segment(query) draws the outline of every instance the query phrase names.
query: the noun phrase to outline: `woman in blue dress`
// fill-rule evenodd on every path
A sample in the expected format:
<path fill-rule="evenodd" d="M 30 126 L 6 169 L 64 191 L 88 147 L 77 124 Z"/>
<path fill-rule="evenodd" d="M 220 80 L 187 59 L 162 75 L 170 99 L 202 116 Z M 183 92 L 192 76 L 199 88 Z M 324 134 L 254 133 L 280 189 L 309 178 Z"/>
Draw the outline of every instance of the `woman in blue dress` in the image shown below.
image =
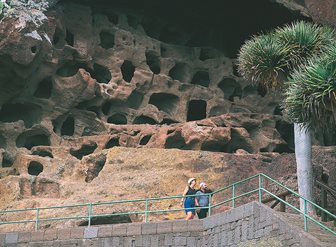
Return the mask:
<path fill-rule="evenodd" d="M 181 205 L 184 205 L 185 210 L 187 217 L 186 215 L 186 220 L 190 220 L 194 218 L 195 214 L 195 197 L 190 195 L 195 195 L 196 193 L 195 184 L 196 186 L 196 180 L 195 178 L 191 178 L 188 180 L 188 184 L 185 189 L 183 193 L 183 197 L 181 200 Z"/>

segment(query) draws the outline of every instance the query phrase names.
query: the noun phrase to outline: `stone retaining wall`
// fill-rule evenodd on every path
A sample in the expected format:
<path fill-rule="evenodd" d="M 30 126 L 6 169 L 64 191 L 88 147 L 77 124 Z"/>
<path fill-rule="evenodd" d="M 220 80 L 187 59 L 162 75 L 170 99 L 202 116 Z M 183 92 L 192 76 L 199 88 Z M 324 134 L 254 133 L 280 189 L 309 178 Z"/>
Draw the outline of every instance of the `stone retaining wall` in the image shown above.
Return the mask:
<path fill-rule="evenodd" d="M 224 213 L 211 216 L 203 220 L 193 220 L 189 221 L 181 220 L 144 223 L 139 223 L 108 225 L 86 227 L 82 227 L 67 229 L 55 229 L 33 232 L 22 232 L 0 233 L 0 246 L 11 246 L 16 247 L 27 246 L 31 247 L 54 246 L 64 246 L 68 247 L 77 246 L 103 247 L 112 246 L 136 247 L 141 246 L 147 247 L 152 246 L 165 246 L 170 247 L 185 246 L 189 247 L 208 246 L 230 246 L 228 247 L 270 246 L 274 247 L 281 246 L 302 246 L 307 247 L 312 246 L 321 246 L 318 242 L 318 240 L 294 226 L 289 225 L 283 217 L 267 207 L 254 202 L 239 207 Z"/>

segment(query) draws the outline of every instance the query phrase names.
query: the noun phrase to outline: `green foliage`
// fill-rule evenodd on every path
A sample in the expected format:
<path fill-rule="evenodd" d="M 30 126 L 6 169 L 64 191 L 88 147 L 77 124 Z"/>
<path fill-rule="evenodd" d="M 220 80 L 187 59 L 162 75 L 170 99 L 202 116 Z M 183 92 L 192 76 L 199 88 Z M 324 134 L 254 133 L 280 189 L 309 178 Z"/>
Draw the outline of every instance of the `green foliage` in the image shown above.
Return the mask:
<path fill-rule="evenodd" d="M 329 127 L 335 128 L 336 122 L 336 42 L 334 29 L 300 21 L 277 29 L 272 32 L 258 36 L 253 37 L 244 44 L 241 49 L 238 58 L 238 70 L 245 79 L 249 80 L 253 83 L 260 83 L 268 88 L 277 88 L 284 92 L 284 99 L 283 108 L 293 122 L 302 123 L 304 126 L 317 131 Z"/>
<path fill-rule="evenodd" d="M 323 53 L 325 49 L 332 45 L 334 40 L 335 34 L 333 29 L 328 27 L 323 27 L 316 24 L 299 21 L 301 22 L 296 22 L 290 25 L 287 25 L 281 28 L 276 29 L 275 34 L 277 38 L 281 45 L 286 46 L 289 51 L 288 57 L 289 63 L 288 65 L 293 69 L 302 64 L 306 63 L 307 60 L 313 56 Z"/>
<path fill-rule="evenodd" d="M 301 66 L 292 72 L 288 82 L 288 87 L 285 93 L 284 108 L 287 114 L 294 122 L 301 123 L 306 127 L 318 131 L 324 131 L 331 126 L 336 127 L 336 47 L 329 47 L 329 50 L 326 54 L 310 59 L 305 66 Z"/>
<path fill-rule="evenodd" d="M 238 58 L 238 70 L 243 77 L 250 80 L 254 83 L 261 83 L 268 88 L 277 86 L 278 82 L 282 80 L 287 66 L 287 59 L 289 52 L 289 50 L 279 42 L 272 32 L 271 34 L 265 34 L 267 35 L 254 36 L 251 40 L 247 41 L 240 51 Z"/>
<path fill-rule="evenodd" d="M 301 21 L 276 29 L 270 33 L 252 37 L 252 39 L 247 41 L 241 48 L 238 57 L 238 70 L 243 77 L 253 83 L 261 83 L 267 88 L 282 87 L 283 83 L 294 69 L 305 63 L 310 58 L 322 54 L 328 47 L 332 45 L 335 39 L 335 33 L 332 28 L 319 26 L 314 24 Z"/>

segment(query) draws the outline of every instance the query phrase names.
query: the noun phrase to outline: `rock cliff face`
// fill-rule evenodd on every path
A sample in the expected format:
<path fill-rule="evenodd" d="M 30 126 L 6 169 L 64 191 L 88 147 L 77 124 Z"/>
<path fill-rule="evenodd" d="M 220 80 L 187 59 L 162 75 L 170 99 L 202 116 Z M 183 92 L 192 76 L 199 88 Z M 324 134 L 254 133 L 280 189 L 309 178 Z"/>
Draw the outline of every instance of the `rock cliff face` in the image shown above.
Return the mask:
<path fill-rule="evenodd" d="M 107 179 L 115 171 L 104 168 L 105 174 L 100 172 L 111 159 L 107 155 L 108 149 L 118 146 L 132 148 L 132 153 L 143 152 L 139 148 L 150 148 L 194 150 L 228 153 L 241 154 L 258 159 L 259 152 L 271 153 L 270 157 L 293 152 L 293 127 L 281 114 L 279 96 L 256 86 L 252 86 L 237 75 L 235 68 L 235 57 L 241 44 L 251 35 L 297 19 L 308 18 L 265 0 L 255 3 L 243 1 L 234 1 L 227 3 L 217 0 L 210 6 L 201 1 L 170 1 L 163 4 L 153 0 L 142 1 L 50 1 L 49 11 L 43 11 L 43 5 L 30 6 L 15 1 L 15 11 L 0 21 L 0 179 L 1 198 L 0 208 L 21 207 L 101 199 L 88 193 L 79 194 L 70 188 L 79 188 L 93 192 L 101 185 L 107 183 L 114 184 Z M 219 186 L 223 175 L 211 177 L 217 170 L 208 168 L 208 178 Z M 198 165 L 199 159 L 192 159 L 180 180 L 186 179 L 188 169 Z M 117 191 L 106 189 L 105 194 L 114 194 L 114 198 L 122 197 L 119 192 L 129 187 L 125 186 Z M 156 187 L 164 177 L 158 172 L 158 183 L 147 186 L 154 196 Z M 126 152 L 118 158 L 120 165 L 131 156 Z M 251 168 L 251 173 L 239 174 L 244 177 L 264 169 Z M 244 161 L 236 161 L 237 171 L 246 165 Z M 220 166 L 220 161 L 216 161 L 208 167 Z M 335 158 L 327 155 L 324 164 Z M 295 173 L 294 166 L 288 164 L 291 173 Z M 177 154 L 167 152 L 170 160 Z M 333 167 L 325 166 L 328 174 Z M 167 190 L 166 194 L 179 192 Z M 53 198 L 52 203 L 43 198 Z M 276 176 L 281 177 L 283 173 L 279 171 Z M 146 168 L 155 171 L 155 166 Z M 184 181 L 175 182 L 182 186 Z M 183 167 L 183 158 L 179 161 Z M 212 153 L 216 156 L 225 154 Z M 128 172 L 135 172 L 130 168 Z"/>

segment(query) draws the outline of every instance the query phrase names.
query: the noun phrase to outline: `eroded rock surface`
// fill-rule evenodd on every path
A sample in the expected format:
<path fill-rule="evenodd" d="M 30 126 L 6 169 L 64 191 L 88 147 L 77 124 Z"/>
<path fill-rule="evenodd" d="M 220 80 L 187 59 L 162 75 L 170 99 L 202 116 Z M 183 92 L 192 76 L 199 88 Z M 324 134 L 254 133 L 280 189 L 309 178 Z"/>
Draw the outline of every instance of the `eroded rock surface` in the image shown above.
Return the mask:
<path fill-rule="evenodd" d="M 235 66 L 235 57 L 241 44 L 251 35 L 297 19 L 308 19 L 297 12 L 291 12 L 270 1 L 251 2 L 235 1 L 228 3 L 219 0 L 210 6 L 198 1 L 175 1 L 163 4 L 153 0 L 143 1 L 94 1 L 56 1 L 50 2 L 48 12 L 41 3 L 31 7 L 20 5 L 14 13 L 0 20 L 0 174 L 1 208 L 31 207 L 92 201 L 136 197 L 170 195 L 180 193 L 186 178 L 193 175 L 209 181 L 216 187 L 224 185 L 258 172 L 265 172 L 286 181 L 285 177 L 290 176 L 294 182 L 293 137 L 293 127 L 281 114 L 279 95 L 249 83 L 238 76 Z M 333 168 L 325 164 L 316 164 L 318 177 L 326 172 L 332 181 Z M 334 144 L 335 138 L 321 135 L 315 140 L 316 144 Z M 158 194 L 157 187 L 168 185 L 168 180 L 178 186 Z M 259 21 L 255 16 L 262 16 L 270 21 Z M 326 152 L 325 161 L 331 161 L 330 153 Z M 237 19 L 236 12 L 245 17 Z M 181 152 L 175 149 L 194 150 Z M 136 184 L 134 191 L 131 183 Z"/>

